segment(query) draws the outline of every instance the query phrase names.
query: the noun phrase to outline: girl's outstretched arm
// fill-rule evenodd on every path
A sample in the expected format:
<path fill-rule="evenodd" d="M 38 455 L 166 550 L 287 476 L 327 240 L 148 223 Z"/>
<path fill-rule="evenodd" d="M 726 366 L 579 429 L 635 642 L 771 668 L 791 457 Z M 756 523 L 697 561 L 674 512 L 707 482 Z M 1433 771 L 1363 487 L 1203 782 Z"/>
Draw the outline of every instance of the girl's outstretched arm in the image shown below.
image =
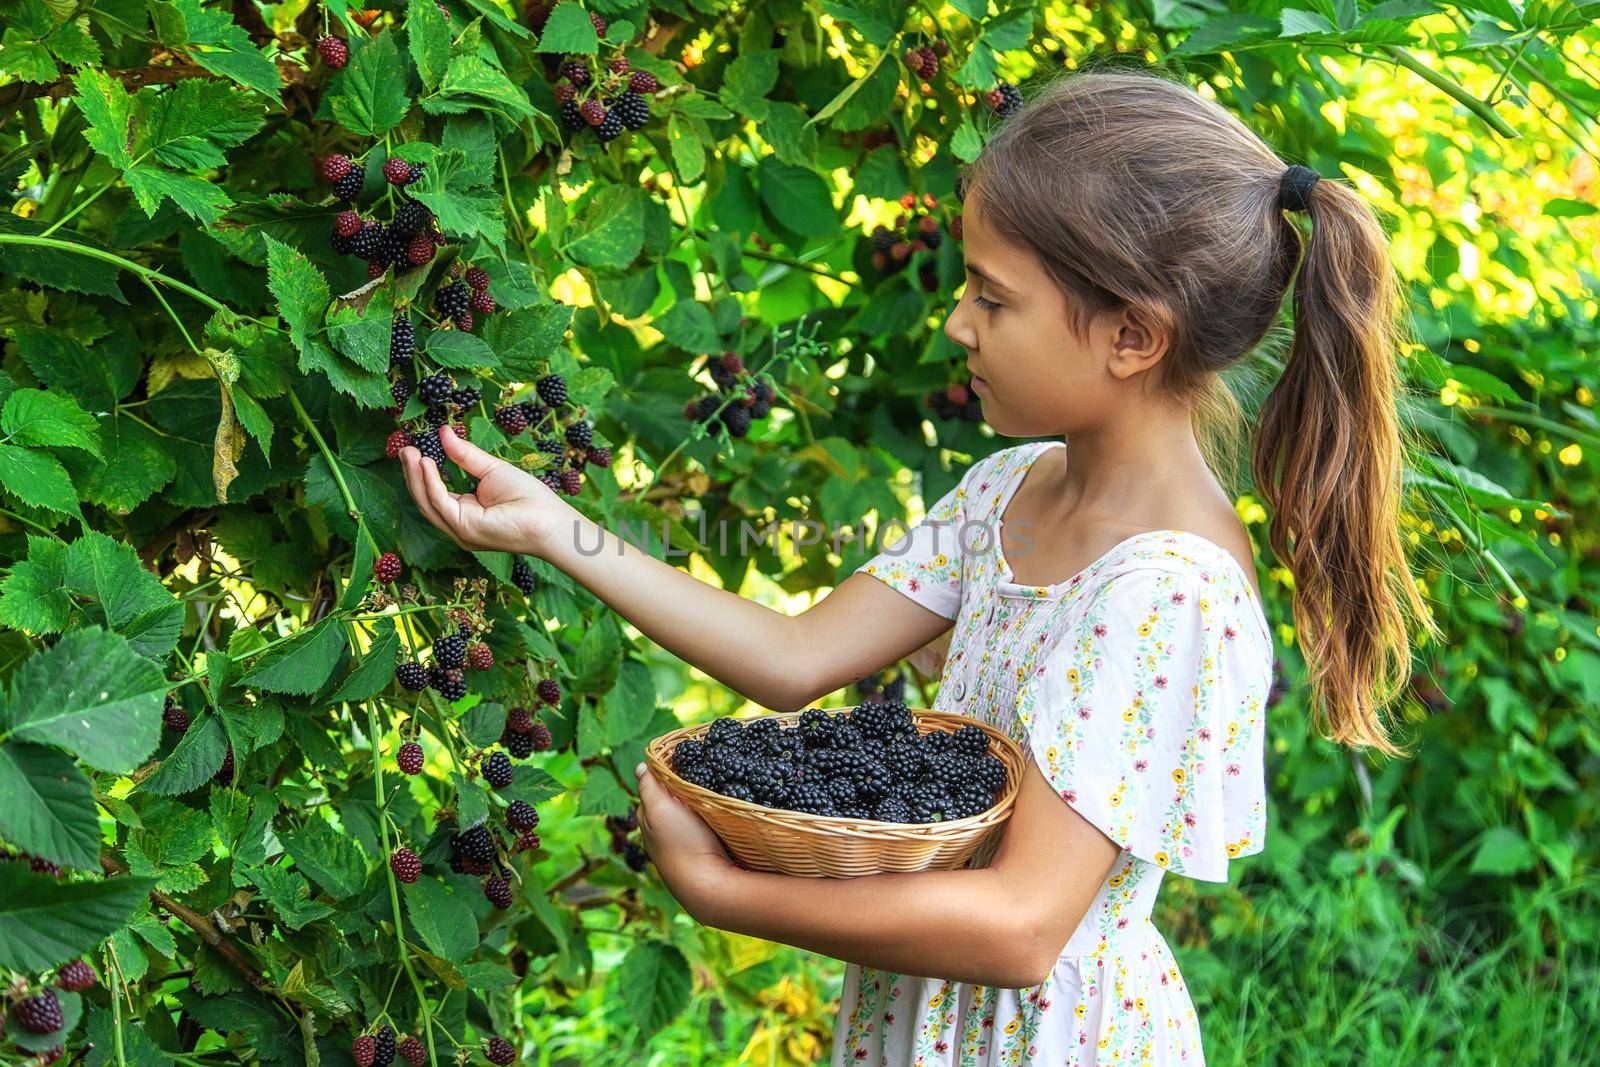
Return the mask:
<path fill-rule="evenodd" d="M 1068 806 L 1030 760 L 1002 842 L 988 869 L 873 875 L 842 879 L 797 877 L 744 870 L 730 860 L 715 833 L 639 764 L 641 806 L 639 816 L 646 846 L 664 882 L 691 915 L 703 924 L 799 947 L 851 962 L 901 974 L 1020 989 L 1042 983 L 1121 852 L 1118 846 Z"/>
<path fill-rule="evenodd" d="M 423 515 L 465 549 L 515 552 L 537 556 L 565 572 L 659 645 L 767 709 L 794 710 L 913 652 L 950 627 L 951 622 L 867 575 L 853 575 L 801 616 L 790 616 L 710 585 L 634 547 L 595 524 L 537 478 L 448 432 L 440 435 L 447 457 L 479 481 L 473 493 L 456 494 L 446 489 L 437 466 L 411 446 L 401 450 L 407 486 Z"/>

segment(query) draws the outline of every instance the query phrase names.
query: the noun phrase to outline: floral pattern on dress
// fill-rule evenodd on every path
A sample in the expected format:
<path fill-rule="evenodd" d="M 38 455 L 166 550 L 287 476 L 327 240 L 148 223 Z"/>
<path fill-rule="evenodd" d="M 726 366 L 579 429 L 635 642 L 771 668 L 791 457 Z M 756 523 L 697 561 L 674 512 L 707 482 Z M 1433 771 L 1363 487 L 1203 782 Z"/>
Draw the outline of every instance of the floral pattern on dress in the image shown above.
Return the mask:
<path fill-rule="evenodd" d="M 1067 803 L 1124 849 L 1044 983 L 1020 990 L 893 974 L 850 963 L 842 991 L 832 1062 L 883 1067 L 995 1067 L 1003 1065 L 1203 1064 L 1203 1050 L 1193 1004 L 1169 948 L 1149 918 L 1166 871 L 1207 880 L 1227 879 L 1228 861 L 1259 850 L 1264 843 L 1263 718 L 1273 659 L 1272 635 L 1243 570 L 1229 552 L 1201 536 L 1178 530 L 1144 531 L 1117 544 L 1074 576 L 1045 587 L 1015 582 L 998 541 L 1001 516 L 1034 459 L 1062 442 L 1038 442 L 1001 450 L 975 464 L 924 519 L 994 535 L 935 538 L 918 524 L 893 556 L 883 552 L 859 568 L 955 622 L 934 707 L 982 718 L 1019 741 Z"/>

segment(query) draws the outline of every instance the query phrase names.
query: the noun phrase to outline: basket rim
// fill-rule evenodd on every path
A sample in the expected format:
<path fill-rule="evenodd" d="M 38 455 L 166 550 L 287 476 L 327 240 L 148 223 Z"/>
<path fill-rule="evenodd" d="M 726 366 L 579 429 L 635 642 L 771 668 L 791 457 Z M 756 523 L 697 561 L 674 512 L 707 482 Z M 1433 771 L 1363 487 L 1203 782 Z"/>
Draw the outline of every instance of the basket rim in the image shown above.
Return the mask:
<path fill-rule="evenodd" d="M 729 796 L 688 781 L 674 771 L 662 751 L 669 739 L 683 740 L 710 730 L 711 722 L 676 728 L 654 738 L 646 745 L 646 761 L 653 773 L 668 775 L 676 787 L 696 799 L 716 804 L 736 814 L 759 813 L 797 822 L 796 829 L 825 829 L 834 827 L 855 833 L 890 829 L 898 833 L 925 828 L 925 835 L 977 828 L 978 823 L 990 822 L 1013 806 L 1020 787 L 1020 781 L 1010 782 L 997 801 L 983 812 L 959 819 L 907 823 L 847 816 L 830 816 L 773 807 Z M 1026 762 L 1020 745 L 996 727 L 964 714 L 908 706 L 914 721 L 929 717 L 969 723 L 985 730 L 995 741 L 1016 753 L 1019 766 Z M 789 729 L 785 721 L 798 719 L 805 709 L 791 712 L 772 712 L 741 717 L 725 716 L 746 723 L 768 718 L 780 719 L 780 728 Z M 853 710 L 860 705 L 848 705 L 838 708 L 824 708 L 829 713 Z"/>

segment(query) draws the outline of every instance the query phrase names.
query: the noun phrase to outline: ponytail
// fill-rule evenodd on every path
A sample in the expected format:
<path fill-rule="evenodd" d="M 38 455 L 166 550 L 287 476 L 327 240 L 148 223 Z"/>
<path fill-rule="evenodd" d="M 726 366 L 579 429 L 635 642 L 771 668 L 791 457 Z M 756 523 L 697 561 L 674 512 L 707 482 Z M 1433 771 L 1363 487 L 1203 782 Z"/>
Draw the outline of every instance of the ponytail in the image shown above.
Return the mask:
<path fill-rule="evenodd" d="M 1430 636 L 1439 633 L 1412 577 L 1399 528 L 1404 450 L 1395 402 L 1401 387 L 1395 359 L 1403 334 L 1396 314 L 1402 303 L 1385 233 L 1367 203 L 1336 181 L 1323 180 L 1306 191 L 1312 229 L 1294 290 L 1294 335 L 1285 370 L 1263 403 L 1251 471 L 1271 514 L 1268 536 L 1275 555 L 1294 575 L 1293 614 L 1311 685 L 1311 703 L 1317 728 L 1333 741 L 1395 755 L 1403 751 L 1391 738 L 1383 709 L 1403 692 L 1411 671 L 1409 620 L 1418 620 Z M 1299 230 L 1283 215 L 1285 255 L 1294 260 L 1303 252 Z"/>

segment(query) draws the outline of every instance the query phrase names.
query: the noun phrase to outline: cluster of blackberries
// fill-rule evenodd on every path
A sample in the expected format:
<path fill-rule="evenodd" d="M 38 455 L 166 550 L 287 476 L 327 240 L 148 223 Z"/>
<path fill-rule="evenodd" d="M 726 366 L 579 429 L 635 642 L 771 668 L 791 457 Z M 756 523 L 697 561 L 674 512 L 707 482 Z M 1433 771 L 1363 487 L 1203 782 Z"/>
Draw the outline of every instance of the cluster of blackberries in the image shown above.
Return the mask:
<path fill-rule="evenodd" d="M 11 1015 L 22 1030 L 32 1034 L 51 1034 L 62 1029 L 65 1024 L 61 1005 L 54 990 L 46 986 L 33 995 L 19 996 L 10 1008 Z M 93 967 L 86 961 L 79 959 L 64 964 L 57 971 L 54 982 L 55 987 L 68 992 L 81 992 L 97 984 L 97 975 Z M 19 977 L 17 981 L 18 993 L 25 992 L 25 981 Z M 47 1052 L 47 1062 L 54 1060 Z M 53 1051 L 59 1054 L 59 1047 Z"/>
<path fill-rule="evenodd" d="M 1008 118 L 1022 108 L 1024 99 L 1019 89 L 1014 85 L 1005 81 L 998 81 L 995 88 L 987 92 L 984 96 L 985 101 L 992 111 L 1002 119 Z"/>
<path fill-rule="evenodd" d="M 364 216 L 353 207 L 340 211 L 335 218 L 330 236 L 330 248 L 342 255 L 351 255 L 366 261 L 369 279 L 381 277 L 391 266 L 398 270 L 408 270 L 428 263 L 446 241 L 431 210 L 402 192 L 399 202 L 387 224 Z M 366 167 L 346 156 L 336 153 L 324 158 L 320 173 L 338 199 L 353 202 L 361 195 L 366 179 Z M 385 160 L 382 172 L 387 183 L 401 190 L 419 180 L 424 174 L 424 164 L 411 164 L 395 156 Z"/>
<path fill-rule="evenodd" d="M 731 351 L 708 361 L 708 369 L 719 392 L 688 401 L 684 409 L 685 418 L 707 424 L 718 418 L 731 436 L 739 439 L 747 436 L 754 420 L 767 417 L 777 397 L 775 388 L 765 376 L 750 374 L 739 356 Z M 724 406 L 724 398 L 732 399 Z"/>
<path fill-rule="evenodd" d="M 496 307 L 494 299 L 488 291 L 489 279 L 487 272 L 481 267 L 467 268 L 462 274 L 459 264 L 452 264 L 448 282 L 435 292 L 434 309 L 443 317 L 453 321 L 458 330 L 469 331 L 474 325 L 474 313 L 485 315 L 492 313 Z"/>
<path fill-rule="evenodd" d="M 952 383 L 942 390 L 930 391 L 924 398 L 926 405 L 942 422 L 954 419 L 970 422 L 982 421 L 982 412 L 981 401 L 975 396 L 967 385 L 962 383 Z"/>
<path fill-rule="evenodd" d="M 611 449 L 595 445 L 593 423 L 577 417 L 562 428 L 559 416 L 548 430 L 560 430 L 561 439 L 546 433 L 546 422 L 569 401 L 567 383 L 561 374 L 547 374 L 535 383 L 536 400 L 532 398 L 504 402 L 494 410 L 494 422 L 507 436 L 516 437 L 526 430 L 534 439 L 534 448 L 550 457 L 549 464 L 538 476 L 554 491 L 576 496 L 583 488 L 585 465 L 608 467 L 612 460 Z M 528 570 L 526 594 L 532 591 L 532 573 Z"/>
<path fill-rule="evenodd" d="M 610 845 L 612 853 L 623 855 L 625 863 L 632 871 L 639 872 L 644 870 L 648 862 L 648 854 L 641 844 L 630 839 L 630 834 L 638 828 L 637 809 L 630 809 L 629 814 L 624 818 L 608 815 L 605 819 L 605 824 L 610 836 Z"/>
<path fill-rule="evenodd" d="M 893 228 L 880 225 L 874 228 L 870 238 L 873 246 L 871 261 L 876 269 L 886 274 L 898 273 L 908 263 L 915 252 L 936 250 L 942 245 L 944 236 L 937 217 L 931 213 L 936 206 L 936 199 L 927 192 L 919 198 L 913 193 L 906 193 L 899 201 L 905 213 L 898 217 Z M 937 286 L 937 273 L 932 262 L 925 261 L 919 270 L 919 279 L 926 290 L 932 292 Z"/>
<path fill-rule="evenodd" d="M 628 58 L 618 56 L 610 60 L 598 81 L 582 60 L 570 59 L 559 68 L 562 78 L 554 87 L 561 123 L 571 134 L 592 128 L 601 144 L 608 144 L 626 130 L 637 131 L 649 123 L 651 114 L 647 97 L 659 88 L 657 79 L 647 71 L 632 69 Z M 580 93 L 587 88 L 588 93 L 580 101 Z"/>
<path fill-rule="evenodd" d="M 465 670 L 489 670 L 493 665 L 492 650 L 478 639 L 471 625 L 462 621 L 455 632 L 443 634 L 434 641 L 432 647 L 432 665 L 426 666 L 413 660 L 397 664 L 395 676 L 402 688 L 416 693 L 432 686 L 445 701 L 454 702 L 464 698 L 468 690 L 465 678 Z"/>
<path fill-rule="evenodd" d="M 731 718 L 715 720 L 702 740 L 686 739 L 676 746 L 671 757 L 672 769 L 687 781 L 734 798 L 770 807 L 828 816 L 908 823 L 943 821 L 978 815 L 990 808 L 1008 780 L 1005 765 L 988 751 L 988 734 L 972 724 L 953 732 L 919 733 L 904 703 L 865 701 L 852 711 L 831 714 L 819 708 L 806 709 L 793 728 L 782 728 L 776 719 L 764 718 L 747 723 Z"/>
<path fill-rule="evenodd" d="M 418 1067 L 427 1060 L 427 1049 L 416 1036 L 408 1035 L 397 1042 L 395 1031 L 387 1024 L 379 1026 L 372 1034 L 361 1034 L 353 1040 L 351 1052 L 358 1067 L 388 1067 L 394 1060 L 397 1053 L 413 1067 Z"/>
<path fill-rule="evenodd" d="M 499 742 L 517 759 L 527 759 L 534 751 L 546 751 L 551 747 L 553 740 L 548 726 L 537 718 L 527 707 L 514 706 L 508 710 L 506 722 Z"/>
<path fill-rule="evenodd" d="M 906 674 L 902 671 L 896 674 L 894 678 L 885 682 L 882 677 L 882 672 L 875 672 L 856 682 L 855 687 L 859 696 L 864 700 L 882 703 L 893 702 L 903 702 L 905 694 Z"/>
<path fill-rule="evenodd" d="M 938 73 L 941 58 L 948 57 L 950 50 L 948 44 L 940 38 L 934 41 L 931 46 L 925 46 L 908 50 L 903 57 L 906 66 L 925 81 L 931 81 Z"/>
<path fill-rule="evenodd" d="M 31 872 L 47 874 L 54 877 L 60 877 L 63 872 L 61 867 L 54 862 L 30 854 L 22 850 L 12 851 L 0 845 L 0 862 L 28 862 Z"/>
<path fill-rule="evenodd" d="M 452 835 L 449 865 L 454 873 L 486 876 L 482 888 L 487 899 L 498 909 L 505 910 L 511 906 L 514 896 L 510 883 L 513 871 L 498 855 L 505 850 L 505 843 L 498 830 L 482 824 Z M 541 841 L 535 829 L 539 822 L 538 812 L 531 804 L 518 800 L 508 806 L 505 816 L 506 826 L 516 835 L 513 850 L 519 852 L 537 849 Z"/>

